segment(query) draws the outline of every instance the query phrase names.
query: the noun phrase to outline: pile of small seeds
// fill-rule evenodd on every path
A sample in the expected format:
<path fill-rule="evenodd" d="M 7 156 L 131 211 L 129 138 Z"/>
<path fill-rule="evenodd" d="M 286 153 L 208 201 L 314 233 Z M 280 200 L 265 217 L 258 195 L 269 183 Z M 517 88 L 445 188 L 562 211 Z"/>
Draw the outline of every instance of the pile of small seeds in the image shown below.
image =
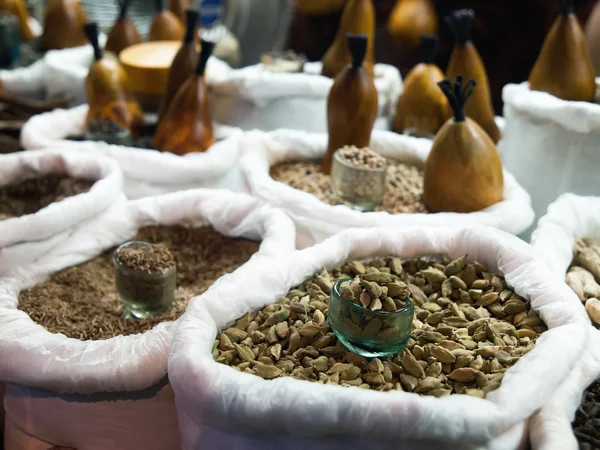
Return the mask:
<path fill-rule="evenodd" d="M 386 159 L 374 151 L 367 147 L 360 149 L 354 146 L 345 146 L 337 151 L 341 159 L 352 165 L 358 167 L 374 169 L 383 167 L 386 163 Z"/>
<path fill-rule="evenodd" d="M 340 293 L 343 299 L 356 303 L 371 311 L 384 310 L 390 312 L 402 309 L 406 306 L 404 300 L 410 297 L 410 291 L 407 284 L 398 280 L 396 276 L 386 273 L 374 272 L 357 275 L 352 281 L 341 283 L 340 288 Z"/>
<path fill-rule="evenodd" d="M 288 292 L 287 296 L 257 312 L 248 312 L 232 326 L 219 333 L 213 347 L 213 356 L 217 362 L 229 365 L 240 371 L 257 375 L 265 379 L 287 376 L 319 383 L 358 387 L 382 391 L 399 390 L 440 397 L 456 393 L 482 397 L 499 387 L 505 371 L 533 348 L 539 335 L 547 329 L 529 303 L 507 286 L 506 281 L 478 262 L 467 263 L 466 255 L 449 262 L 442 258 L 422 258 L 403 262 L 393 257 L 363 262 L 355 261 L 330 271 L 325 270 Z M 415 308 L 411 337 L 405 349 L 393 357 L 369 360 L 348 351 L 339 343 L 328 325 L 329 299 L 332 287 L 336 280 L 367 274 L 386 274 L 376 282 L 381 288 L 405 284 Z"/>
<path fill-rule="evenodd" d="M 139 246 L 135 245 L 129 246 L 119 249 L 116 253 L 116 258 L 119 263 L 126 267 L 150 274 L 162 272 L 175 265 L 175 261 L 168 247 L 162 244 L 155 244 L 147 246 Z"/>
<path fill-rule="evenodd" d="M 388 160 L 387 175 L 387 189 L 382 204 L 376 208 L 376 211 L 386 211 L 392 214 L 409 213 L 428 213 L 423 201 L 423 170 L 392 160 Z M 327 204 L 334 205 L 338 203 L 331 189 L 331 177 L 321 171 L 321 161 L 296 161 L 294 162 L 284 162 L 271 167 L 270 174 L 274 180 L 287 184 L 294 188 L 311 194 Z"/>
<path fill-rule="evenodd" d="M 175 261 L 177 274 L 177 289 L 174 303 L 168 313 L 142 320 L 123 317 L 123 308 L 116 290 L 113 263 L 114 249 L 80 265 L 71 267 L 56 273 L 48 280 L 20 293 L 18 308 L 28 313 L 31 319 L 51 332 L 82 340 L 94 340 L 107 339 L 115 336 L 141 333 L 151 329 L 158 323 L 175 320 L 184 312 L 188 302 L 192 297 L 203 293 L 220 277 L 233 271 L 249 260 L 259 247 L 259 243 L 248 240 L 223 236 L 211 227 L 188 228 L 180 226 L 154 226 L 140 229 L 134 240 L 144 241 L 154 244 L 162 244 L 169 249 Z"/>
<path fill-rule="evenodd" d="M 588 239 L 577 241 L 574 251 L 574 258 L 571 266 L 568 271 L 566 278 L 566 282 L 577 295 L 584 304 L 590 318 L 596 327 L 600 326 L 600 286 L 597 281 L 600 280 L 600 246 L 597 242 Z"/>
<path fill-rule="evenodd" d="M 579 443 L 581 450 L 590 450 L 600 448 L 600 382 L 594 382 L 587 390 L 584 394 L 582 401 L 577 411 L 575 420 L 573 424 L 574 433 Z"/>
<path fill-rule="evenodd" d="M 7 185 L 0 187 L 0 220 L 3 220 L 28 214 L 32 214 L 51 204 L 62 200 L 68 197 L 87 192 L 95 182 L 87 180 L 77 179 L 65 176 L 52 176 L 30 179 Z"/>

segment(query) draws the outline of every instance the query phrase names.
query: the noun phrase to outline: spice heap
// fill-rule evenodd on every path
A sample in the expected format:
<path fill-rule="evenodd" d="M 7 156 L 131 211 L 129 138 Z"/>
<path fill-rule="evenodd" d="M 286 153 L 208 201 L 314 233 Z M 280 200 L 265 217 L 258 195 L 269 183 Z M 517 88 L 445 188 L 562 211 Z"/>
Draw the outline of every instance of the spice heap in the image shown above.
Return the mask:
<path fill-rule="evenodd" d="M 423 171 L 417 167 L 411 166 L 392 160 L 388 160 L 387 177 L 387 188 L 382 204 L 374 210 L 379 211 L 386 211 L 392 214 L 409 213 L 426 213 L 427 211 L 422 199 L 423 195 Z M 333 194 L 331 187 L 331 177 L 321 171 L 321 161 L 295 161 L 293 162 L 284 162 L 271 167 L 270 174 L 274 180 L 287 184 L 294 188 L 311 194 L 328 205 L 338 205 L 338 200 Z"/>
<path fill-rule="evenodd" d="M 0 187 L 0 220 L 5 220 L 13 217 L 17 217 L 28 214 L 32 214 L 51 204 L 62 200 L 68 197 L 87 192 L 95 182 L 63 176 L 45 176 L 43 177 L 26 180 Z"/>
<path fill-rule="evenodd" d="M 537 338 L 546 328 L 528 302 L 513 292 L 503 279 L 478 262 L 467 264 L 466 255 L 450 262 L 423 258 L 402 262 L 397 258 L 376 259 L 366 263 L 352 262 L 329 272 L 325 270 L 288 292 L 287 296 L 255 313 L 250 312 L 219 334 L 213 348 L 213 356 L 218 362 L 232 366 L 238 370 L 270 379 L 287 376 L 319 383 L 358 387 L 382 391 L 399 390 L 440 397 L 456 393 L 482 397 L 499 387 L 505 371 L 534 347 Z M 391 358 L 367 360 L 344 349 L 328 326 L 329 298 L 333 283 L 338 279 L 378 273 L 380 282 L 374 281 L 380 288 L 406 284 L 415 307 L 411 338 L 403 351 Z"/>
<path fill-rule="evenodd" d="M 591 240 L 579 240 L 576 244 L 573 262 L 567 273 L 566 282 L 577 295 L 584 304 L 590 318 L 596 326 L 600 326 L 600 286 L 596 280 L 600 280 L 600 244 Z"/>
<path fill-rule="evenodd" d="M 18 307 L 30 315 L 31 319 L 53 333 L 61 333 L 69 337 L 85 340 L 105 339 L 120 335 L 130 335 L 147 331 L 159 323 L 177 319 L 184 311 L 189 299 L 204 292 L 221 276 L 231 272 L 249 260 L 259 247 L 258 243 L 249 240 L 225 237 L 210 227 L 190 228 L 179 226 L 157 226 L 141 228 L 134 239 L 154 244 L 162 244 L 169 249 L 176 263 L 177 285 L 174 304 L 167 313 L 147 319 L 139 320 L 123 318 L 122 304 L 116 291 L 113 264 L 113 249 L 85 263 L 57 272 L 48 280 L 20 293 Z"/>
<path fill-rule="evenodd" d="M 175 261 L 167 246 L 160 244 L 146 246 L 133 246 L 122 248 L 116 252 L 116 257 L 119 263 L 129 268 L 149 274 L 159 273 L 175 265 Z"/>
<path fill-rule="evenodd" d="M 584 394 L 582 401 L 577 411 L 575 420 L 573 424 L 574 433 L 578 441 L 581 450 L 590 450 L 600 448 L 600 406 L 600 382 L 596 382 L 589 387 Z"/>
<path fill-rule="evenodd" d="M 346 162 L 354 166 L 362 168 L 375 169 L 383 167 L 386 163 L 386 159 L 369 148 L 368 147 L 360 148 L 353 146 L 345 146 L 338 150 L 340 158 Z"/>
<path fill-rule="evenodd" d="M 404 300 L 410 297 L 410 291 L 407 284 L 400 281 L 391 274 L 378 272 L 360 274 L 351 281 L 345 282 L 340 285 L 340 292 L 343 299 L 353 302 L 366 308 L 372 311 L 383 310 L 390 312 L 402 309 L 406 306 Z M 395 258 L 397 264 L 399 264 L 399 259 Z M 358 261 L 354 264 L 360 264 Z"/>

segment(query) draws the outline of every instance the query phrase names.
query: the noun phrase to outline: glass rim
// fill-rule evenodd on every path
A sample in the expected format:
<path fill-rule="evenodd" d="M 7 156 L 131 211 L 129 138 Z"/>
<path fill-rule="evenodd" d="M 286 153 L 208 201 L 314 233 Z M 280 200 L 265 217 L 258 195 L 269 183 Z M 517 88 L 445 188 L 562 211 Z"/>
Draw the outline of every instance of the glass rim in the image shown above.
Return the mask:
<path fill-rule="evenodd" d="M 409 298 L 402 300 L 406 304 L 403 308 L 392 311 L 387 311 L 383 309 L 379 310 L 372 310 L 368 309 L 360 304 L 358 304 L 344 298 L 339 291 L 339 287 L 343 282 L 352 281 L 352 278 L 342 278 L 334 283 L 331 296 L 336 295 L 340 299 L 350 305 L 357 308 L 362 311 L 366 311 L 373 314 L 392 315 L 400 315 L 414 309 L 414 305 L 413 301 Z"/>
<path fill-rule="evenodd" d="M 342 165 L 347 168 L 358 171 L 367 172 L 378 173 L 385 172 L 389 166 L 387 158 L 385 158 L 385 162 L 383 166 L 376 168 L 362 167 L 356 166 L 348 162 L 339 155 L 340 148 L 334 152 L 334 161 Z"/>
<path fill-rule="evenodd" d="M 107 137 L 117 139 L 122 139 L 131 137 L 131 131 L 128 129 L 124 129 L 114 132 L 91 131 L 86 128 L 85 133 L 85 138 L 93 138 L 98 137 L 103 138 Z"/>
<path fill-rule="evenodd" d="M 154 245 L 148 242 L 142 241 L 131 240 L 124 243 L 118 246 L 114 252 L 113 257 L 113 264 L 117 267 L 121 269 L 125 269 L 134 272 L 141 272 L 141 271 L 134 269 L 123 264 L 118 258 L 118 254 L 121 249 L 136 246 L 145 247 Z M 176 264 L 173 264 L 173 266 L 167 268 L 160 272 L 152 273 L 148 273 L 144 272 L 145 275 L 149 277 L 163 277 L 167 275 L 172 271 L 176 270 Z"/>

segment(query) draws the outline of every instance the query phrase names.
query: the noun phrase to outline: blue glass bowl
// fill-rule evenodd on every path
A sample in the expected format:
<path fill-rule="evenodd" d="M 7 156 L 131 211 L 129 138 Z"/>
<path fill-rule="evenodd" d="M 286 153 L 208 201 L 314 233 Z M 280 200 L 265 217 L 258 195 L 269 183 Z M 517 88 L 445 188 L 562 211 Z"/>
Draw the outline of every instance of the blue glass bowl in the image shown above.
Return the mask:
<path fill-rule="evenodd" d="M 368 358 L 385 357 L 397 354 L 404 348 L 410 338 L 414 313 L 414 306 L 410 298 L 404 301 L 406 306 L 399 310 L 390 312 L 383 310 L 372 311 L 360 305 L 344 299 L 339 290 L 341 284 L 352 280 L 348 279 L 341 279 L 334 284 L 330 299 L 328 318 L 331 327 L 337 337 L 348 350 Z"/>

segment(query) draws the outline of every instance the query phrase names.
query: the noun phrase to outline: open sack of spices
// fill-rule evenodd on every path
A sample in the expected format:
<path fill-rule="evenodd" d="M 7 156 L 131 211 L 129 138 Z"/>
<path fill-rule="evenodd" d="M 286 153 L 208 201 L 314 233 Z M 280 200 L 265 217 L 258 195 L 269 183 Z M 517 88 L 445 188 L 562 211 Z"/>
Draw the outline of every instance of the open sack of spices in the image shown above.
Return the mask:
<path fill-rule="evenodd" d="M 32 150 L 40 149 L 49 145 L 76 149 L 83 152 L 95 151 L 115 159 L 124 173 L 125 192 L 129 198 L 136 198 L 190 188 L 207 187 L 218 187 L 238 190 L 242 190 L 242 177 L 238 167 L 239 143 L 240 131 L 226 126 L 215 126 L 216 143 L 204 152 L 193 152 L 179 156 L 168 151 L 160 152 L 150 148 L 153 141 L 142 138 L 138 141 L 142 148 L 110 144 L 103 142 L 69 140 L 70 137 L 84 136 L 86 129 L 86 119 L 89 108 L 86 104 L 67 110 L 56 110 L 52 112 L 35 116 L 26 123 L 22 131 L 22 142 L 25 149 Z"/>
<path fill-rule="evenodd" d="M 11 363 L 0 366 L 0 380 L 5 381 L 6 448 L 28 448 L 58 445 L 76 448 L 179 449 L 179 436 L 172 391 L 167 379 L 167 359 L 176 322 L 191 298 L 205 291 L 217 280 L 251 260 L 259 264 L 263 256 L 291 252 L 294 244 L 294 230 L 289 218 L 246 195 L 217 190 L 190 190 L 130 202 L 110 216 L 110 221 L 74 232 L 69 239 L 27 268 L 0 282 L 0 358 Z"/>
<path fill-rule="evenodd" d="M 515 449 L 526 435 L 526 419 L 545 403 L 583 355 L 589 330 L 584 310 L 570 305 L 574 293 L 535 258 L 530 246 L 501 231 L 482 227 L 471 228 L 407 227 L 403 229 L 347 230 L 320 244 L 259 265 L 250 264 L 230 278 L 224 279 L 189 307 L 177 330 L 169 360 L 169 376 L 174 388 L 184 448 L 319 448 L 482 448 Z"/>
<path fill-rule="evenodd" d="M 584 357 L 573 369 L 571 373 L 544 408 L 533 419 L 538 432 L 531 435 L 534 448 L 547 449 L 591 449 L 600 447 L 600 433 L 597 425 L 600 418 L 600 385 L 597 381 L 600 375 L 600 283 L 600 198 L 564 194 L 548 207 L 548 213 L 538 221 L 538 225 L 532 236 L 532 244 L 541 259 L 545 261 L 557 278 L 564 278 L 579 299 L 570 298 L 573 308 L 585 307 L 594 328 L 590 327 L 590 337 Z"/>
<path fill-rule="evenodd" d="M 549 32 L 527 82 L 507 85 L 503 88 L 504 115 L 506 121 L 504 135 L 499 147 L 507 167 L 531 194 L 533 207 L 538 218 L 545 214 L 547 206 L 562 193 L 570 192 L 582 195 L 597 195 L 596 167 L 600 161 L 596 150 L 600 142 L 600 107 L 597 103 L 597 81 L 585 38 L 577 17 L 573 12 L 571 0 L 560 1 L 560 12 Z M 532 177 L 531 173 L 543 173 L 544 177 Z"/>
<path fill-rule="evenodd" d="M 296 224 L 302 247 L 320 241 L 346 228 L 357 227 L 424 225 L 448 226 L 472 223 L 495 226 L 517 235 L 533 222 L 533 215 L 528 194 L 506 170 L 503 174 L 504 181 L 493 205 L 470 212 L 448 212 L 430 213 L 424 201 L 424 178 L 427 159 L 432 147 L 431 140 L 411 137 L 384 131 L 374 131 L 365 157 L 363 149 L 349 149 L 351 153 L 358 153 L 361 167 L 353 168 L 339 157 L 340 149 L 333 158 L 333 167 L 330 174 L 323 173 L 322 162 L 332 147 L 328 148 L 328 137 L 324 134 L 312 134 L 290 130 L 280 130 L 268 134 L 250 133 L 243 136 L 244 148 L 240 163 L 252 194 L 286 211 Z M 439 190 L 455 197 L 454 203 L 467 203 L 474 189 L 485 190 L 468 185 L 476 179 L 467 174 L 463 179 L 457 177 L 456 168 L 449 165 L 431 171 L 441 184 L 449 183 Z M 364 165 L 371 158 L 377 161 L 377 155 L 384 157 L 386 165 L 374 170 Z M 448 186 L 456 186 L 453 192 Z M 437 192 L 435 185 L 431 191 Z"/>
<path fill-rule="evenodd" d="M 95 222 L 102 223 L 106 215 L 124 200 L 122 189 L 122 173 L 114 161 L 101 155 L 51 149 L 34 152 L 19 152 L 0 156 L 0 274 L 5 274 L 15 268 L 34 261 L 39 257 L 70 236 L 77 228 L 89 226 Z"/>

